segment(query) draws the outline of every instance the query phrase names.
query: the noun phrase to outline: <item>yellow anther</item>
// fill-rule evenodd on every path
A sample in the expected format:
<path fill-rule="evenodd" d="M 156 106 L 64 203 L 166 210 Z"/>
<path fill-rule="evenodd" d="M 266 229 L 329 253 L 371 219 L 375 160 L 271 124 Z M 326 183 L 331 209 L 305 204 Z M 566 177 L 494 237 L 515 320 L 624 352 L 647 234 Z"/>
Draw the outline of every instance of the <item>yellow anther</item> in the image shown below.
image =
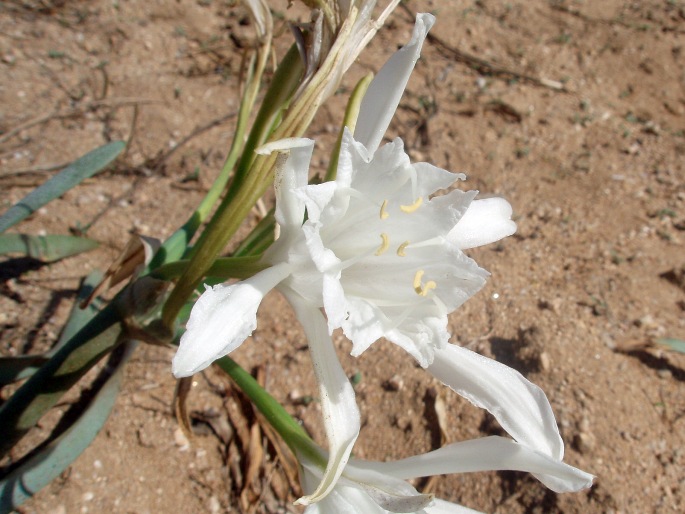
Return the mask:
<path fill-rule="evenodd" d="M 422 284 L 422 279 L 424 274 L 424 270 L 418 270 L 414 276 L 413 285 L 415 291 L 418 295 L 423 296 L 427 296 L 429 291 L 435 289 L 438 285 L 433 281 L 429 281 L 425 284 Z"/>
<path fill-rule="evenodd" d="M 410 243 L 409 241 L 405 241 L 398 247 L 397 252 L 396 252 L 398 256 L 402 257 L 406 256 L 405 250 Z"/>
<path fill-rule="evenodd" d="M 429 291 L 435 289 L 437 286 L 436 282 L 432 281 L 428 281 L 424 286 L 420 294 L 422 296 L 427 296 Z"/>
<path fill-rule="evenodd" d="M 403 212 L 408 213 L 412 213 L 414 212 L 422 205 L 423 201 L 423 197 L 419 197 L 413 204 L 409 205 L 401 205 L 400 208 Z"/>
<path fill-rule="evenodd" d="M 386 252 L 389 246 L 389 238 L 387 234 L 385 233 L 381 233 L 382 242 L 381 245 L 375 253 L 376 256 L 379 256 Z"/>
<path fill-rule="evenodd" d="M 424 274 L 424 270 L 418 270 L 415 275 L 414 277 L 413 284 L 414 289 L 417 294 L 421 294 L 422 290 L 422 287 L 421 280 Z"/>
<path fill-rule="evenodd" d="M 380 211 L 380 219 L 383 220 L 388 218 L 390 214 L 386 211 L 387 205 L 387 200 L 384 200 L 381 206 Z"/>

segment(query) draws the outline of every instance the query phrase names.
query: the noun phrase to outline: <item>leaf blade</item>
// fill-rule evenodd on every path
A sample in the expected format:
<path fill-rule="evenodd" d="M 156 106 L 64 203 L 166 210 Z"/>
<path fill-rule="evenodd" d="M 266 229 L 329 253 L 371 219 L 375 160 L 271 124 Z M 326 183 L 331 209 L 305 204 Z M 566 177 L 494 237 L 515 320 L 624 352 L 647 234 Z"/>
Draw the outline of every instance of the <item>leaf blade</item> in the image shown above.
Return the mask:
<path fill-rule="evenodd" d="M 45 262 L 52 262 L 81 253 L 91 250 L 100 245 L 96 240 L 74 236 L 60 235 L 52 235 L 40 236 L 24 234 L 2 234 L 0 237 L 0 255 L 13 254 L 19 254 L 26 256 Z"/>
<path fill-rule="evenodd" d="M 25 459 L 22 463 L 0 479 L 0 512 L 11 512 L 58 476 L 90 445 L 106 422 L 113 408 L 121 386 L 125 364 L 137 345 L 134 341 L 123 345 L 121 355 L 112 355 L 119 360 L 105 372 L 109 375 L 78 419 L 62 434 Z"/>
<path fill-rule="evenodd" d="M 25 219 L 45 204 L 58 197 L 84 180 L 92 176 L 106 167 L 121 153 L 125 146 L 125 141 L 115 141 L 91 151 L 75 161 L 61 172 L 50 179 L 34 190 L 12 207 L 0 217 L 0 233 Z"/>
<path fill-rule="evenodd" d="M 685 341 L 679 339 L 669 338 L 660 338 L 656 340 L 656 343 L 669 349 L 677 352 L 685 354 Z"/>

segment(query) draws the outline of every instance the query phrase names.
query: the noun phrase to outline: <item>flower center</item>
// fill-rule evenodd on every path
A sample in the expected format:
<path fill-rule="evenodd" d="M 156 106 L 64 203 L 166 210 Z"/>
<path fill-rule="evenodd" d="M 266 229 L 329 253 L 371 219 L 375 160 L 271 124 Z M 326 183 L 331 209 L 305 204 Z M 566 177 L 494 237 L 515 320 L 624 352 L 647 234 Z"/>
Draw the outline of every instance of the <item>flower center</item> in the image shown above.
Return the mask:
<path fill-rule="evenodd" d="M 416 294 L 423 297 L 428 296 L 429 292 L 437 288 L 437 283 L 432 280 L 424 282 L 423 277 L 425 273 L 424 269 L 420 269 L 415 272 L 413 279 L 413 288 Z M 400 205 L 399 208 L 403 213 L 411 214 L 417 211 L 423 203 L 423 197 L 419 196 L 414 202 L 408 205 Z M 380 235 L 382 241 L 380 247 L 375 251 L 374 256 L 382 256 L 388 249 L 390 245 L 390 239 L 387 233 L 383 232 Z M 410 247 L 411 242 L 406 240 L 397 247 L 396 254 L 399 257 L 405 257 L 407 248 Z M 385 220 L 391 216 L 387 210 L 388 206 L 388 201 L 386 198 L 382 203 L 379 214 L 380 219 Z"/>

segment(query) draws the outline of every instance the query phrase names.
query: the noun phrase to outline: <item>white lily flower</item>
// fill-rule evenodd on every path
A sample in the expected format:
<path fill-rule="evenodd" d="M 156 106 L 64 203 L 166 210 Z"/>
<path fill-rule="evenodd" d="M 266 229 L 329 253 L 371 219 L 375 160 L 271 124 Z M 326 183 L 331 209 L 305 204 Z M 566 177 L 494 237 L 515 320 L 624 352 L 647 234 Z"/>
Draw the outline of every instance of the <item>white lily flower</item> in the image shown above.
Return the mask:
<path fill-rule="evenodd" d="M 378 150 L 435 17 L 420 13 L 409 43 L 391 57 L 371 84 L 362 103 L 354 137 L 348 131 L 343 135 L 336 181 L 297 190 L 305 202 L 309 219 L 303 227 L 310 252 L 319 272 L 323 274 L 323 302 L 331 330 L 340 326 L 353 343 L 352 355 L 359 355 L 381 336 L 405 348 L 425 367 L 431 364 L 435 350 L 448 343 L 447 316 L 482 287 L 488 274 L 463 254 L 462 250 L 496 241 L 515 232 L 516 226 L 511 219 L 511 206 L 503 199 L 474 200 L 477 191 L 466 192 L 455 190 L 443 196 L 430 198 L 433 193 L 465 178 L 464 174 L 454 174 L 425 163 L 411 164 L 399 138 Z"/>
<path fill-rule="evenodd" d="M 495 470 L 514 470 L 534 473 L 538 477 L 545 477 L 545 485 L 556 484 L 551 488 L 557 492 L 577 491 L 591 486 L 593 476 L 554 458 L 502 437 L 492 436 L 479 439 L 451 444 L 429 453 L 389 462 L 375 462 L 350 459 L 337 484 L 328 496 L 305 510 L 305 514 L 383 514 L 392 512 L 436 514 L 477 512 L 463 506 L 434 498 L 430 495 L 420 493 L 404 480 L 433 475 Z M 304 459 L 301 477 L 305 491 L 317 482 L 321 469 L 311 462 Z"/>
<path fill-rule="evenodd" d="M 346 130 L 342 143 L 336 181 L 307 186 L 313 141 L 297 138 L 269 143 L 260 152 L 289 151 L 288 157 L 282 156 L 276 179 L 276 219 L 282 233 L 263 258 L 271 267 L 240 283 L 210 287 L 196 303 L 172 365 L 177 377 L 194 374 L 239 346 L 256 328 L 256 311 L 265 293 L 276 287 L 290 300 L 307 335 L 319 386 L 330 457 L 318 487 L 300 502 L 306 504 L 321 500 L 336 486 L 359 432 L 360 420 L 353 390 L 338 361 L 328 332 L 340 326 L 353 343 L 352 355 L 358 355 L 381 336 L 403 347 L 437 378 L 478 405 L 491 411 L 520 443 L 558 460 L 564 451 L 545 395 L 515 372 L 500 364 L 484 364 L 475 353 L 461 361 L 454 358 L 459 351 L 448 344 L 447 315 L 482 287 L 488 274 L 461 251 L 498 240 L 515 232 L 509 204 L 503 199 L 473 200 L 477 192 L 455 190 L 437 198 L 430 195 L 465 177 L 423 163 L 411 164 L 399 139 L 378 149 L 434 17 L 419 14 L 411 42 L 388 61 L 368 90 L 357 126 L 358 141 Z M 507 410 L 519 401 L 513 393 L 526 393 L 525 410 Z M 389 99 L 380 111 L 372 105 L 382 90 Z M 475 367 L 462 370 L 464 362 L 471 362 Z M 325 308 L 329 330 L 319 308 Z M 503 391 L 501 399 L 493 391 Z"/>
<path fill-rule="evenodd" d="M 331 330 L 340 326 L 353 343 L 352 355 L 359 355 L 378 339 L 384 337 L 404 348 L 425 367 L 432 363 L 435 350 L 444 347 L 448 342 L 447 315 L 476 293 L 485 283 L 488 274 L 461 251 L 475 243 L 492 242 L 512 234 L 517 226 L 509 219 L 511 209 L 503 199 L 474 201 L 477 191 L 454 190 L 442 196 L 430 196 L 465 176 L 442 170 L 426 163 L 411 164 L 399 138 L 372 154 L 347 131 L 343 135 L 336 181 L 308 186 L 295 191 L 306 203 L 308 220 L 303 226 L 307 247 L 319 273 L 323 274 L 323 303 Z M 481 218 L 467 217 L 464 230 L 458 226 L 473 203 Z M 478 237 L 473 236 L 474 225 L 479 228 Z"/>

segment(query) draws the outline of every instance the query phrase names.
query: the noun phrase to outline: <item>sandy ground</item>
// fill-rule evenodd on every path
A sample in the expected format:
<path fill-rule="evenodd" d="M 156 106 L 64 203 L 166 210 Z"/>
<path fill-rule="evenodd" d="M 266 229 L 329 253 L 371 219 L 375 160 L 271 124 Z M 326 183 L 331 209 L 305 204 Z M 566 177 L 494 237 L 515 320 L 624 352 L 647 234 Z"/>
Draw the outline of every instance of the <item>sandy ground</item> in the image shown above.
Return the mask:
<path fill-rule="evenodd" d="M 454 341 L 513 366 L 546 390 L 567 446 L 566 461 L 598 476 L 591 491 L 555 496 L 526 474 L 499 471 L 417 481 L 417 487 L 486 512 L 661 513 L 685 511 L 685 356 L 643 346 L 657 337 L 685 338 L 684 232 L 685 224 L 685 4 L 681 0 L 633 2 L 531 1 L 410 1 L 398 10 L 354 67 L 341 93 L 347 92 L 361 74 L 376 69 L 410 34 L 413 12 L 432 11 L 439 18 L 388 135 L 403 137 L 413 158 L 469 174 L 465 187 L 508 198 L 514 209 L 519 232 L 499 244 L 470 253 L 492 276 L 484 290 L 450 318 Z M 128 149 L 111 170 L 83 184 L 18 226 L 27 233 L 63 233 L 82 227 L 103 245 L 96 251 L 47 266 L 14 259 L 0 263 L 0 354 L 39 353 L 54 343 L 71 306 L 80 278 L 93 268 L 105 269 L 133 231 L 162 238 L 170 234 L 198 202 L 223 161 L 233 131 L 243 51 L 252 31 L 243 9 L 228 0 L 11 1 L 0 4 L 0 207 L 4 210 L 52 173 L 43 169 L 65 163 L 110 140 L 130 140 Z M 217 369 L 196 376 L 189 401 L 197 435 L 186 441 L 171 414 L 174 381 L 170 373 L 171 349 L 141 346 L 129 365 L 123 391 L 102 433 L 70 468 L 20 509 L 24 513 L 297 512 L 287 460 L 259 430 L 252 412 Z M 357 360 L 349 357 L 349 342 L 337 335 L 340 358 L 356 385 L 364 426 L 354 455 L 374 459 L 397 458 L 432 449 L 441 444 L 501 432 L 494 420 L 427 377 L 404 352 L 381 340 Z M 275 293 L 262 305 L 259 328 L 234 356 L 244 367 L 261 369 L 267 388 L 320 440 L 319 407 L 303 335 L 287 303 Z M 309 135 L 321 141 L 313 165 L 321 170 L 345 100 L 343 93 L 322 110 Z M 70 395 L 28 439 L 40 439 L 75 395 Z M 280 55 L 291 38 L 279 20 Z M 439 426 L 435 408 L 447 410 L 447 423 Z M 275 1 L 274 12 L 288 16 L 285 1 Z"/>

